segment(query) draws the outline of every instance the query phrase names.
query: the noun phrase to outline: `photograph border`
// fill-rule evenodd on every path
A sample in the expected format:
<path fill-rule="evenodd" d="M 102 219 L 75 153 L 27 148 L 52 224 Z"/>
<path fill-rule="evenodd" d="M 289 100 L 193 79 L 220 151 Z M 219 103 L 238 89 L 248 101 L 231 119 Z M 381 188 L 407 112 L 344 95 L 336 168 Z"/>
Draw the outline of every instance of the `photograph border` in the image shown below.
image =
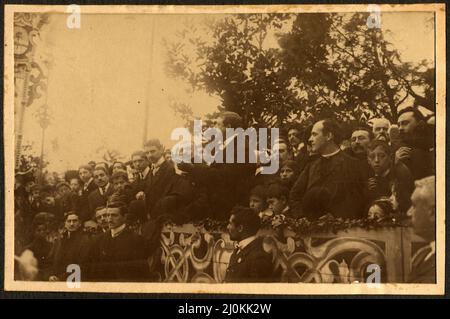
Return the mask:
<path fill-rule="evenodd" d="M 14 142 L 14 86 L 13 17 L 15 12 L 57 13 L 66 14 L 67 5 L 5 5 L 4 52 L 4 130 L 5 218 L 4 291 L 79 292 L 138 293 L 163 293 L 226 294 L 266 294 L 269 290 L 271 295 L 317 295 L 321 294 L 332 295 L 359 295 L 363 294 L 390 295 L 439 295 L 444 294 L 445 282 L 445 193 L 445 174 L 436 174 L 436 284 L 402 284 L 394 283 L 369 285 L 365 284 L 333 284 L 285 283 L 255 284 L 243 283 L 237 284 L 225 283 L 215 284 L 181 283 L 107 283 L 81 282 L 80 288 L 69 288 L 66 283 L 40 282 L 20 282 L 14 280 Z M 304 5 L 219 5 L 215 6 L 197 5 L 193 6 L 129 5 L 81 5 L 81 14 L 208 14 L 241 13 L 271 13 L 354 12 L 358 11 L 367 12 L 368 4 L 341 4 L 337 5 L 323 4 L 308 4 Z M 423 11 L 435 13 L 436 119 L 436 170 L 445 173 L 446 120 L 446 16 L 444 2 L 435 4 L 379 4 L 381 11 L 398 12 L 419 12 Z"/>

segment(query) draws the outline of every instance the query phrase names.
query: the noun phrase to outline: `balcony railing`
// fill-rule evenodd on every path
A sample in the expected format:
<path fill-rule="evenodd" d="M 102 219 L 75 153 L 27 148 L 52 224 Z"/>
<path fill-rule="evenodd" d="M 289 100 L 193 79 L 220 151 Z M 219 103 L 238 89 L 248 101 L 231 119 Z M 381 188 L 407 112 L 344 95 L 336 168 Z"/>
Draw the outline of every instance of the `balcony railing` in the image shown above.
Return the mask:
<path fill-rule="evenodd" d="M 262 229 L 257 236 L 264 236 L 263 246 L 266 251 L 272 254 L 274 263 L 274 281 L 283 282 L 330 283 L 343 283 L 366 282 L 375 271 L 379 271 L 380 282 L 399 283 L 405 282 L 410 271 L 413 257 L 418 250 L 426 244 L 412 233 L 412 229 L 407 227 L 387 227 L 373 230 L 368 230 L 361 228 L 352 228 L 334 233 L 321 233 L 305 236 L 289 231 L 284 231 L 282 236 L 278 235 L 271 229 Z M 162 262 L 164 266 L 164 282 L 222 283 L 224 279 L 226 271 L 234 246 L 227 233 L 223 232 L 208 232 L 202 227 L 187 224 L 182 226 L 167 226 L 163 229 L 161 242 L 163 247 Z"/>

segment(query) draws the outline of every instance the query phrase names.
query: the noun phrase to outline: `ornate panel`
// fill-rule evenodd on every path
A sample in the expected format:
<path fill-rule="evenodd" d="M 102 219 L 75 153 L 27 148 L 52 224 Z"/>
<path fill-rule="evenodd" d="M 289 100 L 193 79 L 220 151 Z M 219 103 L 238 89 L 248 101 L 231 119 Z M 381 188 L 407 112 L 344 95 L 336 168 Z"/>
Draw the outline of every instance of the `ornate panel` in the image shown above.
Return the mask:
<path fill-rule="evenodd" d="M 333 234 L 321 234 L 305 237 L 286 232 L 283 238 L 269 230 L 261 230 L 258 236 L 264 236 L 263 245 L 264 249 L 273 256 L 275 280 L 280 282 L 345 283 L 364 282 L 373 270 L 366 268 L 372 264 L 378 265 L 381 271 L 381 282 L 404 282 L 406 274 L 410 271 L 411 254 L 404 254 L 407 250 L 411 251 L 413 237 L 415 242 L 421 241 L 411 235 L 411 229 L 398 227 L 375 230 L 351 229 Z M 210 233 L 202 228 L 197 228 L 192 225 L 185 225 L 181 227 L 170 227 L 163 230 L 162 237 L 164 275 L 163 281 L 176 282 L 217 283 L 223 282 L 228 264 L 235 245 L 226 233 Z"/>

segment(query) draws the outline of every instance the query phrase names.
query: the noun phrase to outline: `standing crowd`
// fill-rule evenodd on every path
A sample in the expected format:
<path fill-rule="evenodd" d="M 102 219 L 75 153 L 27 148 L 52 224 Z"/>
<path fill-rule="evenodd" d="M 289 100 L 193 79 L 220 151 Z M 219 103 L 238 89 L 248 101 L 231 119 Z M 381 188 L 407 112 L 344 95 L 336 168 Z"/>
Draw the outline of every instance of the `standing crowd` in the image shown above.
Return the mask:
<path fill-rule="evenodd" d="M 282 216 L 315 220 L 327 214 L 346 219 L 372 218 L 380 220 L 387 217 L 405 218 L 420 209 L 415 202 L 424 199 L 415 193 L 420 186 L 426 190 L 427 210 L 433 211 L 426 221 L 428 226 L 416 232 L 430 242 L 434 242 L 434 230 L 430 232 L 435 204 L 430 198 L 431 187 L 434 193 L 435 157 L 435 130 L 433 118 L 425 118 L 418 109 L 410 107 L 399 111 L 397 123 L 393 125 L 385 118 L 373 119 L 372 125 L 355 125 L 346 135 L 339 122 L 324 118 L 308 128 L 294 122 L 281 129 L 282 134 L 270 151 L 279 159 L 279 171 L 272 175 L 261 174 L 264 165 L 256 163 L 173 163 L 171 153 L 156 139 L 147 140 L 143 149 L 132 153 L 128 162 L 100 163 L 90 162 L 66 173 L 63 179 L 57 180 L 53 177 L 38 182 L 33 174 L 15 174 L 15 252 L 18 266 L 27 255 L 23 253 L 30 250 L 37 262 L 38 272 L 34 280 L 55 281 L 65 280 L 67 265 L 76 264 L 81 266 L 82 281 L 156 281 L 161 279 L 161 260 L 160 233 L 163 226 L 168 221 L 179 224 L 210 219 L 227 222 L 231 240 L 237 241 L 237 250 L 232 254 L 225 281 L 233 282 L 265 281 L 270 276 L 271 260 L 261 247 L 256 236 L 262 219 Z M 239 128 L 243 126 L 241 116 L 232 112 L 221 112 L 212 124 L 224 133 L 227 128 Z M 16 267 L 16 278 L 28 279 L 22 267 Z M 231 146 L 236 140 L 224 142 L 223 149 L 225 155 Z"/>

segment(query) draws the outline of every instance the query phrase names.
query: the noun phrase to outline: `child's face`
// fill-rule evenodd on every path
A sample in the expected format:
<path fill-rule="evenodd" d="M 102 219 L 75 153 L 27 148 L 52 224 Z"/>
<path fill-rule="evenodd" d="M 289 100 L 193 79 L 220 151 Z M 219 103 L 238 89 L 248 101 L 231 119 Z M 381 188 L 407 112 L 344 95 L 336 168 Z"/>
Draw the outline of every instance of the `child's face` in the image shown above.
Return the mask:
<path fill-rule="evenodd" d="M 264 208 L 264 200 L 261 198 L 257 196 L 253 195 L 251 195 L 249 199 L 249 207 L 252 209 L 256 212 L 261 212 Z"/>
<path fill-rule="evenodd" d="M 373 150 L 368 152 L 368 161 L 370 165 L 375 173 L 375 174 L 379 175 L 383 173 L 389 168 L 390 164 L 390 160 L 389 153 L 388 155 L 380 145 Z"/>
<path fill-rule="evenodd" d="M 286 199 L 284 198 L 278 198 L 272 197 L 267 199 L 268 208 L 273 211 L 274 214 L 279 214 L 286 208 L 287 204 Z"/>
<path fill-rule="evenodd" d="M 368 217 L 370 219 L 380 219 L 384 217 L 384 211 L 377 205 L 373 205 L 369 208 Z"/>
<path fill-rule="evenodd" d="M 126 183 L 125 179 L 121 178 L 123 177 L 118 177 L 113 180 L 113 187 L 116 192 L 121 191 L 123 191 L 125 189 Z"/>
<path fill-rule="evenodd" d="M 289 167 L 285 166 L 281 168 L 280 173 L 280 178 L 283 180 L 288 180 L 292 178 L 294 174 L 294 171 Z"/>

